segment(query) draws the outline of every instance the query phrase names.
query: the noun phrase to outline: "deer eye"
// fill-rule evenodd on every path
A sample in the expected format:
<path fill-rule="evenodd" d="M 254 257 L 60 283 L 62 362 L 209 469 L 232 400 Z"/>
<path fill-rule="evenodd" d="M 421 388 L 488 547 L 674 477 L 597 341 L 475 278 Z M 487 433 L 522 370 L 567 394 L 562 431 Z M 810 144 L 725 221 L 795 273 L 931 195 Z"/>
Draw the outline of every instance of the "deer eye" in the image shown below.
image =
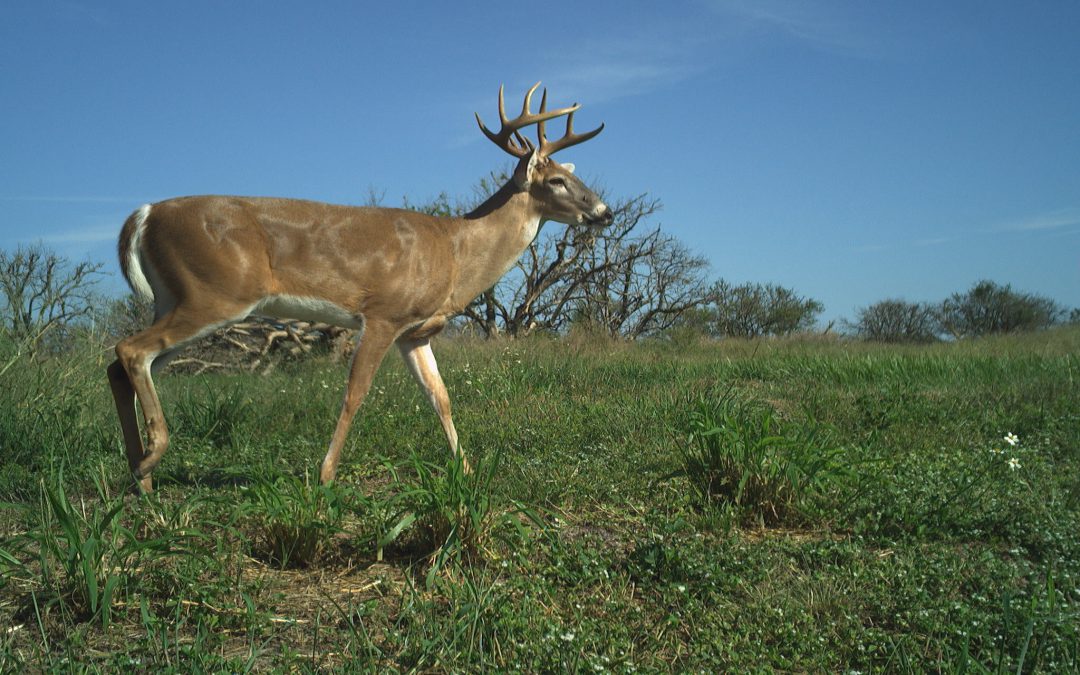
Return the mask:
<path fill-rule="evenodd" d="M 549 178 L 548 184 L 553 186 L 562 188 L 566 188 L 566 182 L 564 178 L 559 176 Z"/>

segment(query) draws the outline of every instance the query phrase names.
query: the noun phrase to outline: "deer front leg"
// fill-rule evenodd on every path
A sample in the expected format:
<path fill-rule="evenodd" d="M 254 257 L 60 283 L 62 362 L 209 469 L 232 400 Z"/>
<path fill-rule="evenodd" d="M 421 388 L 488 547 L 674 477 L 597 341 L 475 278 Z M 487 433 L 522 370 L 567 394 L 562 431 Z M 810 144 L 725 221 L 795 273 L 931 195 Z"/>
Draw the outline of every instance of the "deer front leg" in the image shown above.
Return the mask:
<path fill-rule="evenodd" d="M 457 433 L 453 423 L 448 393 L 440 374 L 428 338 L 414 339 L 398 339 L 398 347 L 404 359 L 417 382 L 425 393 L 439 418 L 451 452 L 461 457 L 465 472 L 471 471 L 468 462 L 460 450 Z"/>
<path fill-rule="evenodd" d="M 354 417 L 370 388 L 373 379 L 388 349 L 393 342 L 397 332 L 392 325 L 368 321 L 365 325 L 363 333 L 354 353 L 343 404 L 328 451 L 321 465 L 320 476 L 321 483 L 327 484 L 335 478 L 341 452 Z"/>

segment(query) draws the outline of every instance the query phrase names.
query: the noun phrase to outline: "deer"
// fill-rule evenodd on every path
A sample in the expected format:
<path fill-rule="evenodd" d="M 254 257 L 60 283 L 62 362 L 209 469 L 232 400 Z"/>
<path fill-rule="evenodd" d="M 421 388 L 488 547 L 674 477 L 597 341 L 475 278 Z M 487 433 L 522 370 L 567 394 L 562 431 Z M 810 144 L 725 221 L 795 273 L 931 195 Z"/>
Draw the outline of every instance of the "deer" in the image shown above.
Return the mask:
<path fill-rule="evenodd" d="M 514 265 L 547 220 L 589 229 L 601 229 L 613 223 L 614 212 L 574 174 L 574 164 L 556 162 L 551 155 L 597 136 L 605 126 L 576 134 L 572 123 L 579 104 L 548 111 L 546 87 L 537 113 L 530 110 L 539 82 L 527 91 L 519 116 L 507 118 L 502 85 L 497 98 L 501 129 L 492 133 L 476 112 L 476 120 L 484 136 L 517 160 L 510 178 L 489 198 L 463 217 L 438 217 L 399 208 L 339 205 L 298 199 L 207 195 L 179 197 L 141 206 L 124 222 L 117 245 L 121 271 L 135 295 L 153 302 L 154 316 L 151 326 L 119 341 L 107 373 L 119 418 L 126 455 L 136 489 L 146 494 L 153 489 L 152 474 L 169 446 L 169 433 L 153 378 L 185 345 L 250 315 L 317 321 L 357 330 L 358 336 L 349 369 L 342 406 L 318 475 L 323 485 L 334 481 L 349 429 L 387 352 L 396 345 L 412 375 L 434 409 L 452 455 L 469 465 L 459 446 L 448 395 L 431 347 L 431 340 L 479 294 L 491 288 Z M 565 116 L 565 131 L 560 139 L 547 138 L 545 123 Z M 536 125 L 537 142 L 533 143 L 521 130 Z M 135 403 L 142 412 L 141 429 Z"/>

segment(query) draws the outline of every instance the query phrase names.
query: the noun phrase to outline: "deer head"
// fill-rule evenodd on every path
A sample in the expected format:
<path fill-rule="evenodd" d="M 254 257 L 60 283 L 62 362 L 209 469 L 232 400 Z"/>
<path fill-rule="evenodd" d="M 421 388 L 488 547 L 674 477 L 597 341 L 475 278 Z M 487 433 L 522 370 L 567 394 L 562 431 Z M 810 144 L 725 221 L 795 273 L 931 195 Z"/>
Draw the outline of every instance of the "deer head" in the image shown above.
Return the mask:
<path fill-rule="evenodd" d="M 610 225 L 613 220 L 612 210 L 573 173 L 574 164 L 562 164 L 550 158 L 555 152 L 584 142 L 603 131 L 603 125 L 589 132 L 577 134 L 573 130 L 573 116 L 579 107 L 576 103 L 569 107 L 548 111 L 546 88 L 543 93 L 539 112 L 531 113 L 531 97 L 539 86 L 539 81 L 526 93 L 521 114 L 512 120 L 508 118 L 505 111 L 503 86 L 499 91 L 499 112 L 502 129 L 494 134 L 483 123 L 477 112 L 476 119 L 483 133 L 496 145 L 519 160 L 512 179 L 519 190 L 527 192 L 540 206 L 542 220 L 552 220 L 566 224 L 599 227 Z M 549 120 L 566 116 L 566 129 L 563 137 L 552 141 L 546 137 L 545 123 Z M 538 145 L 534 144 L 520 133 L 521 129 L 533 124 L 537 126 Z"/>

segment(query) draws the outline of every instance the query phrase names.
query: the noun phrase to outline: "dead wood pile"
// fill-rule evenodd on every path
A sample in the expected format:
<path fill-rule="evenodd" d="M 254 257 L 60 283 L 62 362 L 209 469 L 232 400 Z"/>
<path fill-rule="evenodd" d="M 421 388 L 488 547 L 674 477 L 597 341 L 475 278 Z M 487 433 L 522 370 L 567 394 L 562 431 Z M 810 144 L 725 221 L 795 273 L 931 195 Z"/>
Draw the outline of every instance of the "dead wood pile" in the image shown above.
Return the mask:
<path fill-rule="evenodd" d="M 169 365 L 172 369 L 195 374 L 218 370 L 240 370 L 252 372 L 268 373 L 281 363 L 302 358 L 312 354 L 324 354 L 335 360 L 345 358 L 351 354 L 354 331 L 323 323 L 294 320 L 282 320 L 251 316 L 243 321 L 218 330 L 186 348 L 183 353 Z"/>

